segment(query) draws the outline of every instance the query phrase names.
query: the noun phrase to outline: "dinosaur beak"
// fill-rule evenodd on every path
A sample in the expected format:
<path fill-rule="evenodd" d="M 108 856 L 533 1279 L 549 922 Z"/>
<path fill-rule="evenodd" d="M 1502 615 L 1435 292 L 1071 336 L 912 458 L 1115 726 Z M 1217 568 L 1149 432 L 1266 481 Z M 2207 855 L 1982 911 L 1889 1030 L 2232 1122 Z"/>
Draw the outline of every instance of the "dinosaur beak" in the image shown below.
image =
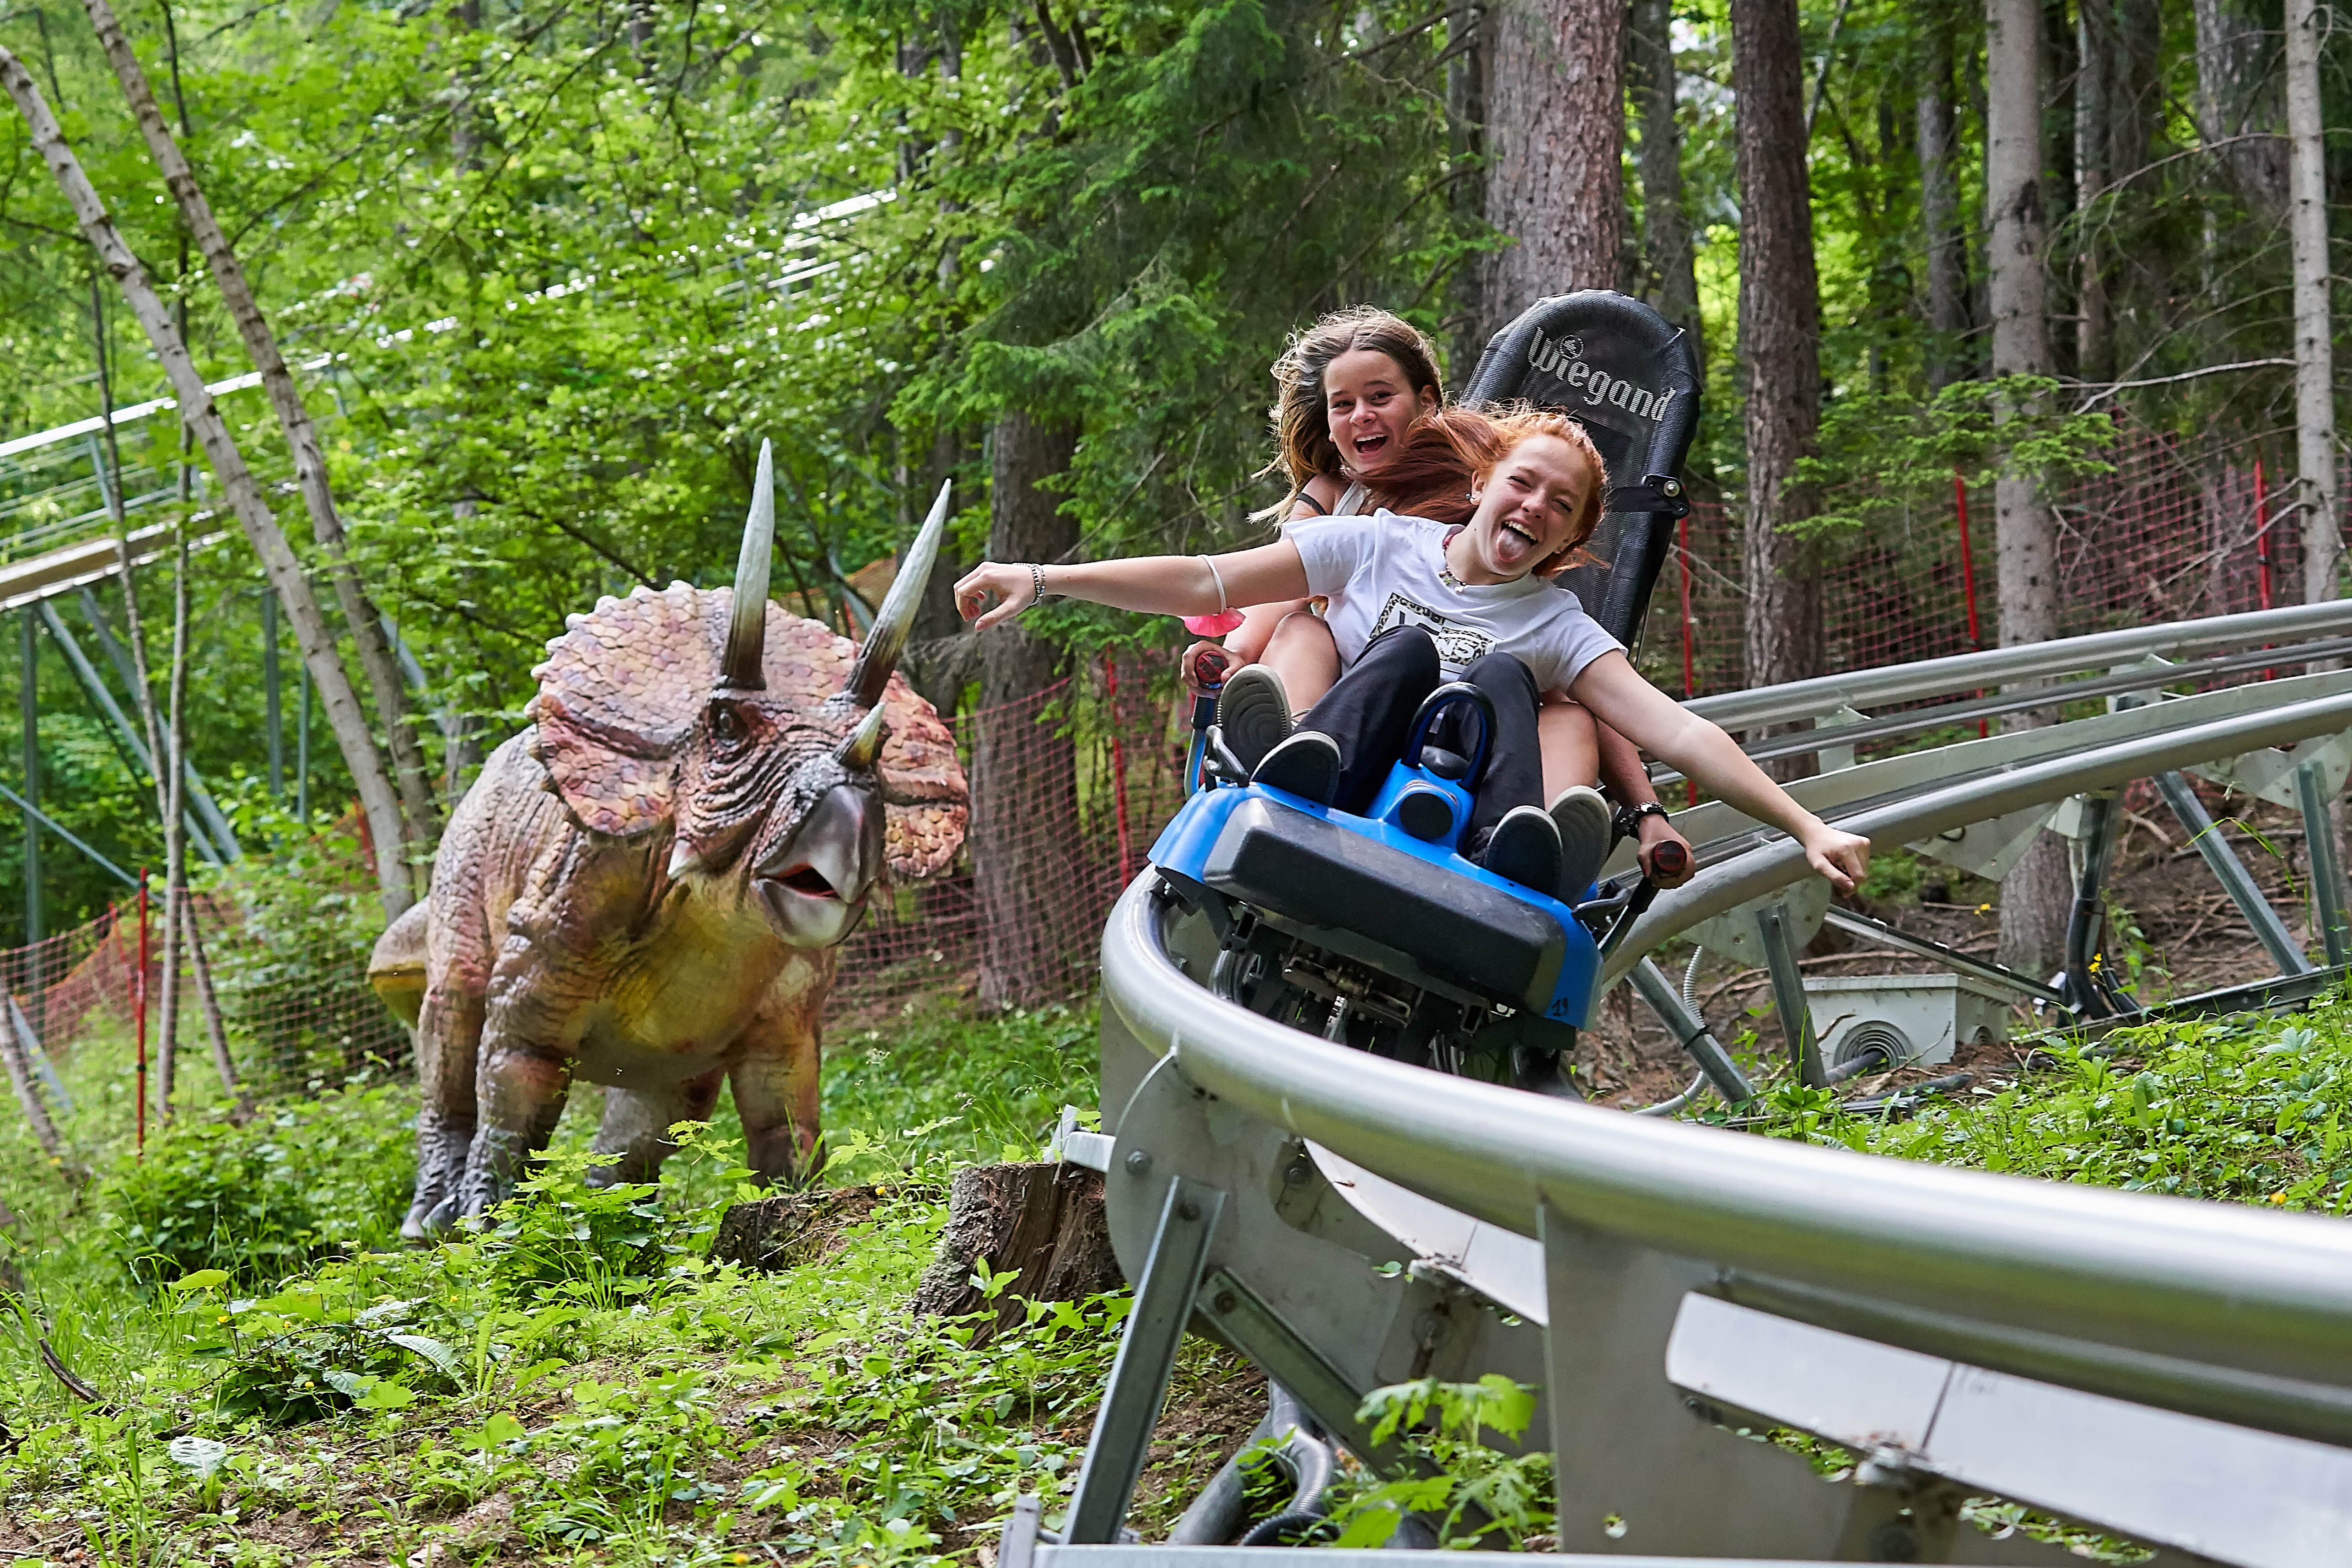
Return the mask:
<path fill-rule="evenodd" d="M 764 689 L 762 665 L 765 622 L 774 537 L 774 508 L 772 446 L 763 439 L 759 456 L 751 503 L 740 552 L 725 653 L 718 685 L 722 689 L 743 691 Z"/>
<path fill-rule="evenodd" d="M 754 873 L 754 889 L 771 922 L 786 942 L 801 947 L 829 946 L 846 937 L 858 921 L 882 862 L 883 808 L 868 789 L 842 784 L 825 793 L 783 846 L 761 859 Z"/>
<path fill-rule="evenodd" d="M 949 510 L 951 482 L 944 481 L 919 532 L 881 606 L 853 668 L 844 693 L 860 708 L 873 708 L 880 700 L 911 633 L 914 618 L 940 552 Z"/>

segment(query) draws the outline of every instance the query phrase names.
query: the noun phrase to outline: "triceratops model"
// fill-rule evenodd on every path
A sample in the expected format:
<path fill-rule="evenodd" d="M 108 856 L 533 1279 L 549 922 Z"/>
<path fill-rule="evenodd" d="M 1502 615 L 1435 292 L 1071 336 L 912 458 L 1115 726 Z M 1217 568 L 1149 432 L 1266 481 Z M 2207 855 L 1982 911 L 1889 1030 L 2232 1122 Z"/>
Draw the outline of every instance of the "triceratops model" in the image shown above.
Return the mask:
<path fill-rule="evenodd" d="M 862 647 L 767 603 L 774 522 L 771 456 L 763 444 L 733 592 L 685 586 L 604 600 L 550 644 L 527 730 L 497 749 L 458 808 L 437 851 L 428 900 L 395 921 L 375 946 L 370 978 L 389 1005 L 415 1025 L 422 1093 L 416 1186 L 403 1234 L 415 1240 L 500 1199 L 551 1133 L 574 1079 L 610 1087 L 595 1150 L 622 1156 L 600 1180 L 648 1180 L 672 1149 L 670 1125 L 707 1116 L 730 1077 L 754 1170 L 772 1182 L 801 1174 L 819 1135 L 819 1022 L 842 942 L 885 877 L 920 878 L 944 869 L 962 840 L 968 797 L 950 732 L 894 669 L 945 528 L 944 487 Z"/>

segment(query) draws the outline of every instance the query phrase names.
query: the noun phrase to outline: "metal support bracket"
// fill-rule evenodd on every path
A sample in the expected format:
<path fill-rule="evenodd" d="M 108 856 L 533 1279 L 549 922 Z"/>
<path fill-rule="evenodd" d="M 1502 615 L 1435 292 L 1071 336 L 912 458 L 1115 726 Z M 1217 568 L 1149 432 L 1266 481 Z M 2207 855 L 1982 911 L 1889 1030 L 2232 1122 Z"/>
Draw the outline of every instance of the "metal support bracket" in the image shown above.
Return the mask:
<path fill-rule="evenodd" d="M 2323 936 L 2328 968 L 2340 968 L 2352 962 L 2352 930 L 2347 930 L 2347 902 L 2337 842 L 2329 807 L 2331 795 L 2326 771 L 2319 763 L 2305 763 L 2295 769 L 2294 783 L 2305 829 L 2315 921 Z"/>
<path fill-rule="evenodd" d="M 1211 1239 L 1226 1198 L 1223 1192 L 1180 1176 L 1171 1183 L 1109 1379 L 1109 1384 L 1077 1479 L 1063 1540 L 1075 1544 L 1101 1544 L 1118 1542 L 1194 1303 Z"/>
<path fill-rule="evenodd" d="M 1686 1005 L 1670 981 L 1652 959 L 1643 958 L 1630 975 L 1637 993 L 1673 1034 L 1727 1104 L 1739 1105 L 1754 1098 L 1756 1091 L 1713 1034 L 1702 1016 Z"/>
<path fill-rule="evenodd" d="M 1793 1064 L 1801 1082 L 1811 1088 L 1826 1087 L 1828 1080 L 1804 994 L 1801 972 L 1790 937 L 1786 910 L 1777 902 L 1759 909 L 1756 915 L 1758 931 L 1774 993 L 1775 1003 Z"/>
<path fill-rule="evenodd" d="M 2315 967 L 2299 947 L 2203 807 L 2187 779 L 2179 771 L 2157 774 L 2158 788 L 2220 884 L 2242 913 L 2283 974 L 2293 975 L 2309 973 Z"/>

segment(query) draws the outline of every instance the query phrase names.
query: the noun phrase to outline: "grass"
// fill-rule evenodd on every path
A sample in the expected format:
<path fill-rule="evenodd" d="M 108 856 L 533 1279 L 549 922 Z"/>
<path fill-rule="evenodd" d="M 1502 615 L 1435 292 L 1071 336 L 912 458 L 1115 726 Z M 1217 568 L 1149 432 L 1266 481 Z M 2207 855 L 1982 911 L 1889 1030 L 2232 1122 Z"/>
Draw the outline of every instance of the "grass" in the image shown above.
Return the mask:
<path fill-rule="evenodd" d="M 935 1003 L 835 1042 L 824 1077 L 832 1181 L 875 1184 L 880 1201 L 818 1261 L 771 1277 L 708 1262 L 709 1231 L 742 1185 L 738 1132 L 727 1106 L 649 1187 L 587 1187 L 588 1115 L 574 1111 L 530 1195 L 485 1232 L 426 1251 L 394 1247 L 413 1095 L 398 1074 L 312 1086 L 233 1129 L 197 1083 L 176 1130 L 129 1158 L 129 1083 L 118 1043 L 97 1042 L 67 1065 L 68 1136 L 101 1179 L 79 1192 L 37 1157 L 13 1116 L 0 1133 L 0 1194 L 17 1217 L 8 1247 L 28 1286 L 0 1337 L 0 1414 L 14 1447 L 0 1461 L 0 1562 L 426 1564 L 517 1560 L 623 1564 L 850 1563 L 971 1563 L 1017 1494 L 1066 1495 L 1108 1371 L 1125 1297 L 1034 1309 L 1023 1327 L 975 1347 L 970 1325 L 910 1316 L 905 1303 L 937 1244 L 947 1176 L 960 1163 L 1032 1157 L 1061 1103 L 1090 1104 L 1096 1020 L 1076 1008 L 979 1019 Z M 1762 1133 L 2026 1175 L 2340 1214 L 2352 1205 L 2352 1002 L 2336 996 L 2303 1016 L 2151 1026 L 2111 1035 L 2105 1054 L 2058 1049 L 2053 1068 L 1943 1100 L 1895 1123 L 1846 1113 L 1825 1093 L 1779 1084 Z M 1432 1436 L 1450 1480 L 1351 1487 L 1331 1534 L 1377 1540 L 1402 1507 L 1481 1505 L 1507 1541 L 1540 1543 L 1548 1523 L 1542 1466 L 1494 1456 L 1475 1436 L 1516 1406 L 1507 1388 L 1408 1385 L 1383 1397 L 1464 1415 Z M 1234 1409 L 1161 1447 L 1139 1523 L 1161 1528 L 1255 1411 Z M 1196 1341 L 1179 1373 L 1181 1398 L 1230 1397 L 1241 1368 Z M 42 1334 L 108 1401 L 76 1401 L 37 1358 Z M 2108 1557 L 2116 1546 L 2028 1519 L 2023 1527 Z M 1988 1503 L 1987 1527 L 2017 1522 Z"/>

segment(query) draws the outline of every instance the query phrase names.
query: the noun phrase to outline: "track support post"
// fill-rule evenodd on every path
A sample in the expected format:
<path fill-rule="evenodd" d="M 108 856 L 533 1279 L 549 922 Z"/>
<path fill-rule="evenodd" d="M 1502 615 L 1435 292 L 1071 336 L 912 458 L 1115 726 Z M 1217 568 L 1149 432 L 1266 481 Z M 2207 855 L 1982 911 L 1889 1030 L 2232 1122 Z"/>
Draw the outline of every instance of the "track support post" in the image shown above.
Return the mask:
<path fill-rule="evenodd" d="M 2068 1002 L 2080 1016 L 2099 1017 L 2118 1014 L 2117 998 L 2102 975 L 2093 973 L 2103 915 L 2101 892 L 2115 843 L 2115 826 L 2121 812 L 2118 794 L 2105 790 L 2082 796 L 2082 830 L 2078 839 L 2080 864 L 2065 944 L 2065 986 Z"/>
<path fill-rule="evenodd" d="M 2296 943 L 2230 846 L 2224 841 L 2185 776 L 2175 770 L 2155 775 L 2158 789 L 2222 888 L 2243 916 L 2283 974 L 2293 975 L 2313 972 L 2315 966 Z"/>
<path fill-rule="evenodd" d="M 2305 829 L 2315 919 L 2323 937 L 2328 967 L 2340 969 L 2352 962 L 2352 929 L 2348 929 L 2343 873 L 2335 830 L 2329 809 L 2329 792 L 2325 769 L 2316 762 L 2306 762 L 2295 769 L 2295 785 Z"/>
<path fill-rule="evenodd" d="M 1114 1544 L 1118 1542 L 1187 1325 L 1191 1320 L 1212 1237 L 1226 1198 L 1223 1191 L 1180 1176 L 1171 1183 L 1109 1379 L 1109 1384 L 1082 1464 L 1062 1539 L 1067 1544 Z"/>
<path fill-rule="evenodd" d="M 1789 935 L 1786 903 L 1775 902 L 1757 910 L 1756 918 L 1780 1018 L 1793 1065 L 1802 1083 L 1812 1088 L 1826 1087 L 1828 1079 L 1804 994 L 1801 974 Z"/>

